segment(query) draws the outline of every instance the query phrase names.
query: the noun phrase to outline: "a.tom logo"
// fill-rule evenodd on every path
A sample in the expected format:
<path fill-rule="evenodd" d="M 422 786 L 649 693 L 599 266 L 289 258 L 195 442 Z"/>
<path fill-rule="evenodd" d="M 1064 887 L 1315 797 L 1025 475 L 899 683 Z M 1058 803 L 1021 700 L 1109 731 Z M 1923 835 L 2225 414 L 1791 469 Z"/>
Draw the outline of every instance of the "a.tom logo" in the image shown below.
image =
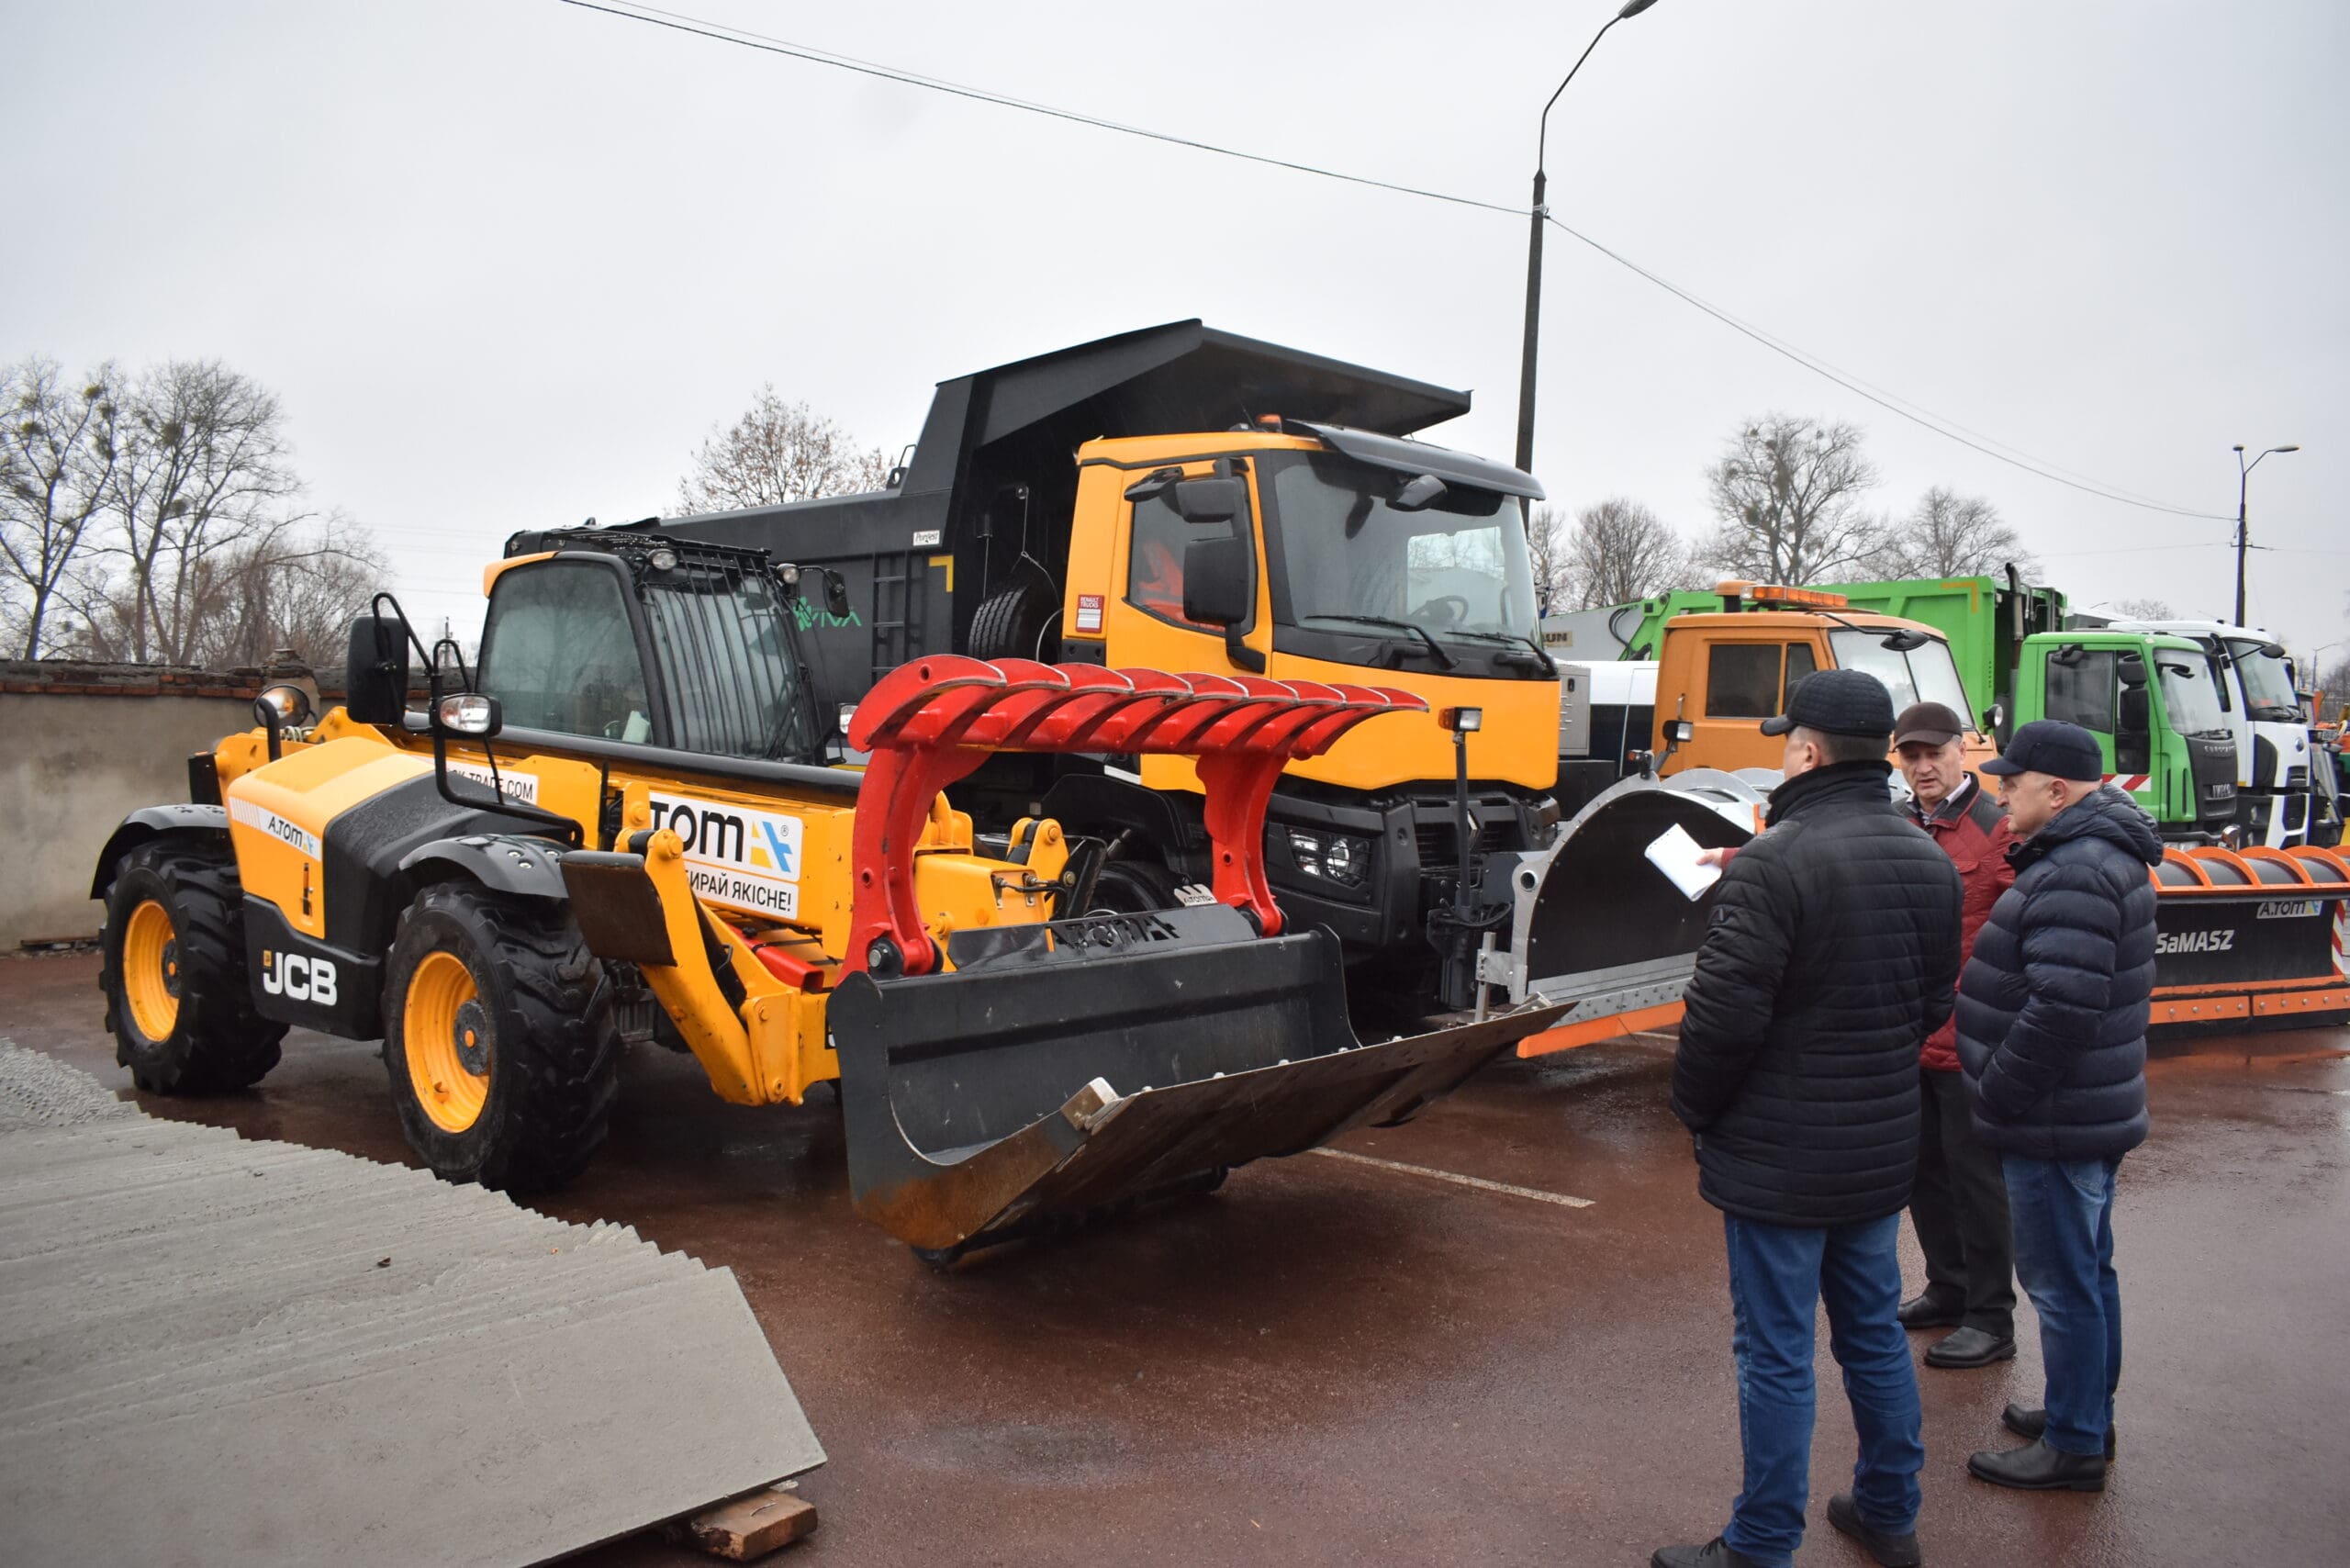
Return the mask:
<path fill-rule="evenodd" d="M 2268 919 L 2314 917 L 2320 913 L 2322 906 L 2319 900 L 2287 900 L 2266 902 L 2259 906 L 2256 913 L 2258 918 Z"/>
<path fill-rule="evenodd" d="M 267 994 L 333 1008 L 338 1003 L 339 980 L 337 966 L 330 960 L 308 958 L 300 954 L 264 949 L 262 955 L 260 984 Z"/>
<path fill-rule="evenodd" d="M 318 859 L 320 855 L 319 841 L 316 834 L 271 811 L 233 794 L 229 801 L 229 811 L 232 819 L 282 842 L 312 859 Z"/>
<path fill-rule="evenodd" d="M 698 894 L 710 900 L 786 919 L 797 916 L 797 884 L 800 879 L 803 825 L 799 818 L 730 803 L 653 791 L 649 796 L 653 828 L 675 831 L 684 846 L 689 881 Z"/>
<path fill-rule="evenodd" d="M 538 801 L 540 781 L 538 775 L 499 767 L 494 779 L 506 800 L 535 804 Z M 487 765 L 452 759 L 448 765 L 448 771 L 488 787 L 493 785 L 493 772 Z"/>

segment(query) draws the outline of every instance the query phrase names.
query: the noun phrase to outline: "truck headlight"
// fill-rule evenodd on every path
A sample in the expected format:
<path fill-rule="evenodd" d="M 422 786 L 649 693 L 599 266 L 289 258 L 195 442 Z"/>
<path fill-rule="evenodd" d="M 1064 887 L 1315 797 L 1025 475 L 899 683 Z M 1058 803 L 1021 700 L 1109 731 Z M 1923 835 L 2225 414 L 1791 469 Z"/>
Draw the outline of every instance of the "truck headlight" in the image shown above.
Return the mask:
<path fill-rule="evenodd" d="M 1307 875 L 1352 890 L 1363 886 L 1369 877 L 1372 849 L 1371 838 L 1347 834 L 1292 827 L 1286 830 L 1292 856 L 1298 868 Z"/>

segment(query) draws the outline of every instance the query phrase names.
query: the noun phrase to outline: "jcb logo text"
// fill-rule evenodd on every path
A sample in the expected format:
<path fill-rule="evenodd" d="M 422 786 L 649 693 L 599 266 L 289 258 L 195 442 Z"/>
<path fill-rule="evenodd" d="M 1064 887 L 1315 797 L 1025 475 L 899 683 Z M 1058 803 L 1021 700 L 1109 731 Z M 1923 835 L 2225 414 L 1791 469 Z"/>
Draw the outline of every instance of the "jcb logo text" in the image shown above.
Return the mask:
<path fill-rule="evenodd" d="M 335 1006 L 338 997 L 338 974 L 336 965 L 329 960 L 309 958 L 298 954 L 263 950 L 262 958 L 261 983 L 266 993 L 299 1002 L 305 1001 L 326 1006 Z"/>

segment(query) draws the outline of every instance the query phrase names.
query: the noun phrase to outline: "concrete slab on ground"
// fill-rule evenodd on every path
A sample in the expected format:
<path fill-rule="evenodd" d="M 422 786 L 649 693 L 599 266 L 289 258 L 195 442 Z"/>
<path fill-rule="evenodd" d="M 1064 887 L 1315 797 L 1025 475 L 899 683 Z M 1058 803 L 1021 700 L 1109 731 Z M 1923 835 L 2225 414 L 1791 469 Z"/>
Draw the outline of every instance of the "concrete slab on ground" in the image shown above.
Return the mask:
<path fill-rule="evenodd" d="M 0 1561 L 27 1566 L 86 1562 L 521 1564 L 564 1556 L 806 1471 L 824 1456 L 733 1277 L 609 1224 L 571 1225 L 411 1169 L 143 1115 L 74 1070 L 0 1040 Z"/>

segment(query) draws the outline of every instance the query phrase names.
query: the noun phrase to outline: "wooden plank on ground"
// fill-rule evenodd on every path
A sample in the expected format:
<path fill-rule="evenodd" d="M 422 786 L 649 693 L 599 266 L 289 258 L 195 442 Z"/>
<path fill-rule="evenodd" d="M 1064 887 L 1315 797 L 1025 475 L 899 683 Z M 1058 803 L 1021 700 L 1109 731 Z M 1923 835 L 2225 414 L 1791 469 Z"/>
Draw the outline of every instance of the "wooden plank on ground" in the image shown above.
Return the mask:
<path fill-rule="evenodd" d="M 809 1535 L 818 1527 L 818 1512 L 813 1505 L 785 1489 L 772 1488 L 743 1496 L 689 1519 L 685 1528 L 688 1538 L 701 1550 L 730 1561 L 744 1562 L 757 1559 Z"/>

